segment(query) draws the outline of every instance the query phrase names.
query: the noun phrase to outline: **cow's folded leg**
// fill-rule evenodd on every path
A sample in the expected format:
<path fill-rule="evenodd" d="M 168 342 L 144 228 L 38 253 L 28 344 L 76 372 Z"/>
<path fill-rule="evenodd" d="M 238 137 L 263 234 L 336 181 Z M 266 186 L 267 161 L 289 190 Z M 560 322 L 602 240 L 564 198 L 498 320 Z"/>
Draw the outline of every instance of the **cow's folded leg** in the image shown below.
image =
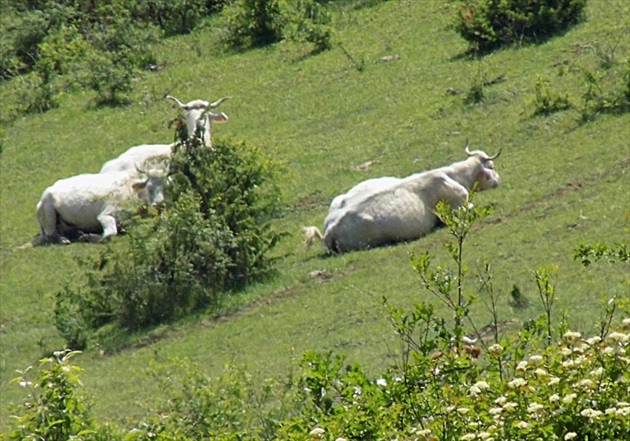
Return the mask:
<path fill-rule="evenodd" d="M 100 214 L 97 219 L 103 227 L 103 233 L 100 241 L 108 240 L 109 238 L 118 234 L 116 222 L 116 219 L 112 216 L 108 214 Z"/>

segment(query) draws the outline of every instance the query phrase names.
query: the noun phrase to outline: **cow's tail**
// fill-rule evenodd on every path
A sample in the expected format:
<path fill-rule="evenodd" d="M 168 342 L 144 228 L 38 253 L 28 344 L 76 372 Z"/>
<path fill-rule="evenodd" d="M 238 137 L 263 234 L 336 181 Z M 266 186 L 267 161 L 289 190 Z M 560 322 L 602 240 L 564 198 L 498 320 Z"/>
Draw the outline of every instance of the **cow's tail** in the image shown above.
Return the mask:
<path fill-rule="evenodd" d="M 317 238 L 323 241 L 323 236 L 320 230 L 315 226 L 306 226 L 308 227 L 303 227 L 303 231 L 305 236 L 304 244 L 304 248 L 308 250 L 312 247 L 314 239 Z"/>

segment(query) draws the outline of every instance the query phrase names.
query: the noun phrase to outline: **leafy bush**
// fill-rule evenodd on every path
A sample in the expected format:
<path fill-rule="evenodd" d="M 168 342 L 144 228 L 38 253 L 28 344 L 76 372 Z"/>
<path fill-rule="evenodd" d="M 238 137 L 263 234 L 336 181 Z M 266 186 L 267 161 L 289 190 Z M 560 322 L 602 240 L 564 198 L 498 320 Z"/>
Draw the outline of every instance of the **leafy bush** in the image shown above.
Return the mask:
<path fill-rule="evenodd" d="M 132 17 L 128 11 L 116 13 L 115 9 L 112 13 L 113 17 L 104 24 L 98 23 L 91 26 L 91 30 L 86 38 L 89 43 L 90 47 L 78 71 L 77 78 L 80 84 L 96 92 L 98 104 L 117 104 L 126 102 L 127 94 L 133 90 L 133 81 L 136 76 L 139 67 L 155 63 L 155 58 L 149 48 L 151 44 L 157 41 L 157 34 L 154 27 L 135 23 Z M 108 9 L 104 7 L 100 14 L 106 14 Z"/>
<path fill-rule="evenodd" d="M 233 49 L 246 49 L 252 47 L 263 46 L 280 41 L 284 35 L 285 20 L 278 0 L 236 0 L 224 10 L 225 28 L 223 39 L 227 46 Z"/>
<path fill-rule="evenodd" d="M 144 0 L 137 2 L 131 2 L 130 7 L 133 11 L 133 15 L 136 19 L 149 22 L 158 25 L 163 32 L 167 35 L 183 34 L 191 32 L 197 25 L 201 18 L 214 12 L 221 9 L 226 0 L 216 0 L 212 1 L 204 0 Z"/>
<path fill-rule="evenodd" d="M 216 142 L 208 149 L 197 136 L 178 143 L 170 162 L 170 183 L 166 189 L 169 201 L 159 214 L 147 218 L 133 217 L 127 221 L 128 243 L 126 247 L 107 248 L 96 262 L 87 262 L 87 279 L 83 287 L 67 288 L 57 294 L 56 325 L 69 344 L 85 345 L 85 329 L 95 329 L 111 321 L 124 328 L 133 330 L 172 320 L 206 307 L 219 308 L 225 297 L 251 283 L 262 279 L 271 273 L 273 260 L 267 256 L 282 235 L 271 229 L 269 222 L 278 207 L 278 196 L 273 181 L 275 164 L 257 149 L 240 142 Z"/>
<path fill-rule="evenodd" d="M 543 79 L 539 77 L 534 86 L 535 95 L 534 102 L 535 109 L 534 111 L 534 115 L 540 115 L 538 114 L 548 115 L 560 111 L 569 109 L 571 105 L 567 94 L 561 94 L 551 90 L 549 81 Z"/>
<path fill-rule="evenodd" d="M 327 8 L 315 0 L 298 0 L 300 1 L 290 3 L 292 8 L 289 14 L 288 34 L 292 40 L 303 41 L 313 44 L 313 53 L 315 54 L 331 48 L 332 30 L 330 25 L 331 21 L 331 15 Z"/>
<path fill-rule="evenodd" d="M 583 17 L 586 0 L 550 0 L 543 2 L 536 0 L 464 0 L 459 9 L 456 26 L 457 30 L 463 38 L 470 42 L 473 48 L 483 50 L 492 49 L 499 46 L 525 42 L 538 42 L 561 32 L 580 21 Z"/>
<path fill-rule="evenodd" d="M 89 415 L 89 407 L 76 395 L 74 390 L 80 383 L 78 375 L 80 371 L 79 367 L 71 364 L 71 360 L 78 352 L 56 351 L 53 356 L 40 360 L 36 377 L 31 379 L 31 367 L 19 373 L 20 377 L 12 380 L 28 390 L 28 401 L 18 408 L 13 430 L 9 434 L 8 440 L 36 440 L 65 441 L 78 436 L 85 440 L 96 440 L 94 428 L 94 422 Z"/>

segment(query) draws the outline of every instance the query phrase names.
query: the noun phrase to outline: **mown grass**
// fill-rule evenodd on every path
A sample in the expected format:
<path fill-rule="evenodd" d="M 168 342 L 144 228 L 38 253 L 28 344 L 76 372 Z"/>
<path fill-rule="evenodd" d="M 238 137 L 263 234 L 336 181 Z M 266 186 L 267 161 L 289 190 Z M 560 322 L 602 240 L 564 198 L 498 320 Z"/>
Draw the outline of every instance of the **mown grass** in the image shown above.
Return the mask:
<path fill-rule="evenodd" d="M 84 172 L 96 172 L 104 162 L 135 144 L 168 142 L 173 136 L 166 124 L 176 113 L 162 97 L 168 90 L 182 100 L 234 97 L 221 106 L 231 120 L 214 128 L 214 136 L 242 138 L 266 148 L 283 162 L 285 170 L 281 184 L 287 211 L 275 226 L 290 233 L 274 252 L 280 258 L 277 278 L 250 288 L 232 302 L 231 313 L 220 319 L 200 316 L 129 338 L 112 335 L 111 348 L 129 345 L 126 349 L 93 348 L 77 360 L 85 370 L 83 380 L 100 419 L 131 423 L 159 393 L 143 371 L 151 358 L 190 357 L 212 375 L 229 363 L 243 363 L 257 377 L 285 375 L 304 349 L 333 350 L 376 371 L 394 361 L 399 347 L 381 303 L 384 295 L 397 306 L 431 298 L 421 288 L 409 261 L 409 251 L 429 250 L 442 264 L 449 260 L 441 245 L 449 237 L 443 229 L 412 243 L 328 257 L 319 248 L 305 253 L 301 247 L 300 226 L 321 225 L 331 199 L 359 181 L 385 175 L 402 176 L 462 159 L 464 140 L 491 153 L 504 149 L 496 164 L 502 179 L 501 187 L 478 196 L 478 204 L 494 204 L 495 212 L 471 236 L 467 251 L 471 270 L 478 268 L 485 256 L 492 262 L 496 289 L 503 293 L 499 316 L 524 321 L 541 313 L 531 270 L 544 265 L 557 264 L 557 311 L 569 310 L 571 326 L 587 334 L 595 329 L 601 294 L 628 296 L 627 275 L 621 267 L 602 264 L 585 270 L 570 257 L 577 243 L 628 239 L 630 123 L 627 113 L 598 115 L 593 121 L 581 122 L 579 109 L 533 117 L 534 82 L 540 75 L 579 103 L 585 89 L 581 77 L 570 73 L 560 76 L 558 62 L 567 59 L 595 70 L 598 61 L 591 50 L 576 51 L 576 47 L 597 45 L 613 48 L 619 61 L 629 54 L 630 42 L 618 35 L 628 30 L 630 7 L 623 2 L 589 2 L 586 22 L 541 45 L 501 50 L 477 60 L 466 55 L 467 45 L 451 28 L 453 11 L 447 2 L 397 2 L 350 10 L 335 16 L 335 41 L 343 46 L 308 58 L 308 48 L 291 42 L 237 54 L 221 53 L 213 23 L 191 35 L 171 39 L 156 49 L 165 69 L 145 77 L 136 86 L 133 105 L 118 109 L 88 107 L 89 93 L 67 94 L 58 109 L 5 123 L 0 164 L 1 350 L 0 366 L 1 426 L 8 421 L 8 404 L 22 399 L 21 391 L 8 383 L 15 373 L 63 344 L 52 324 L 53 294 L 81 275 L 75 259 L 98 255 L 102 244 L 15 250 L 38 231 L 33 209 L 44 188 L 58 179 Z M 466 105 L 464 97 L 475 83 L 503 75 L 503 81 L 484 87 L 484 101 Z M 534 305 L 519 311 L 507 305 L 508 294 L 516 284 Z M 479 304 L 472 312 L 480 327 L 489 321 L 489 314 Z M 395 54 L 401 58 L 379 63 L 380 57 Z M 366 171 L 355 167 L 374 160 Z M 8 94 L 10 85 L 2 85 L 2 95 Z"/>

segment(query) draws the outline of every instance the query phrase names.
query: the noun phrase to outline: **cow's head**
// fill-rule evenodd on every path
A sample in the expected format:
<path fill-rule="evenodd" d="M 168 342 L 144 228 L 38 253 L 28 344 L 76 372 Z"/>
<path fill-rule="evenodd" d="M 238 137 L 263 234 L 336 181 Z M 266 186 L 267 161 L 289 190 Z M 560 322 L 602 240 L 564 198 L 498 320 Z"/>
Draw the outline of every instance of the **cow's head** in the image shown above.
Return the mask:
<path fill-rule="evenodd" d="M 188 135 L 192 136 L 198 129 L 202 130 L 204 141 L 206 146 L 211 146 L 211 122 L 224 122 L 228 120 L 228 116 L 224 112 L 214 113 L 210 110 L 219 106 L 224 101 L 231 97 L 223 97 L 212 103 L 202 100 L 194 100 L 184 104 L 174 97 L 169 95 L 167 98 L 173 100 L 179 108 L 185 110 Z"/>
<path fill-rule="evenodd" d="M 478 159 L 480 165 L 479 166 L 478 172 L 476 180 L 477 184 L 477 190 L 480 191 L 497 187 L 499 184 L 500 179 L 498 174 L 494 169 L 494 164 L 493 160 L 497 158 L 501 153 L 501 148 L 495 155 L 491 156 L 480 150 L 470 151 L 468 147 L 468 139 L 465 146 L 465 152 L 469 158 L 474 157 Z"/>
<path fill-rule="evenodd" d="M 164 188 L 167 177 L 167 172 L 163 169 L 152 169 L 148 171 L 142 171 L 132 183 L 132 188 L 139 199 L 145 201 L 149 204 L 154 206 L 158 206 L 164 203 Z"/>

